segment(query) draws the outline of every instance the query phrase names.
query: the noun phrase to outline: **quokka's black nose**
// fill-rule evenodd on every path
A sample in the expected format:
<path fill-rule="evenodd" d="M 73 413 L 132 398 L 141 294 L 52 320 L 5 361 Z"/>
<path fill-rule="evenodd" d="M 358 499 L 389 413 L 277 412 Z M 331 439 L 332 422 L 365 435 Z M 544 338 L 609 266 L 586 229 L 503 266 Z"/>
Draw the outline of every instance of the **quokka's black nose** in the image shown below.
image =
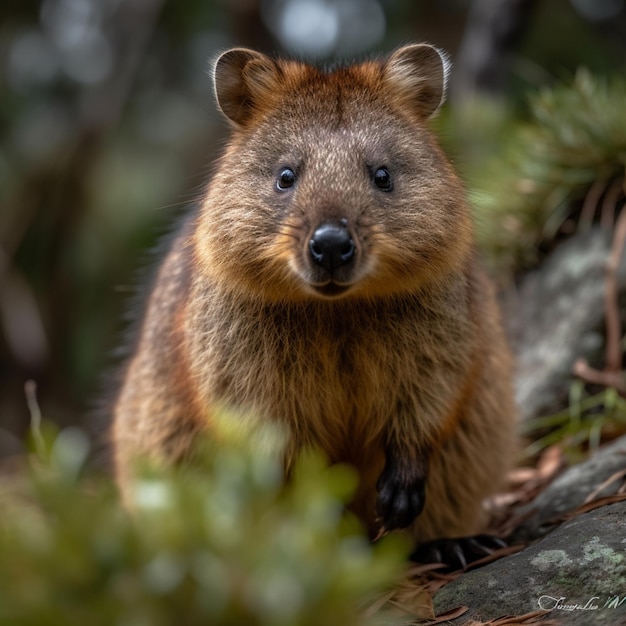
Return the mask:
<path fill-rule="evenodd" d="M 347 227 L 343 224 L 325 223 L 315 230 L 309 243 L 309 250 L 313 261 L 318 265 L 325 268 L 330 272 L 351 263 L 355 257 L 356 247 Z"/>

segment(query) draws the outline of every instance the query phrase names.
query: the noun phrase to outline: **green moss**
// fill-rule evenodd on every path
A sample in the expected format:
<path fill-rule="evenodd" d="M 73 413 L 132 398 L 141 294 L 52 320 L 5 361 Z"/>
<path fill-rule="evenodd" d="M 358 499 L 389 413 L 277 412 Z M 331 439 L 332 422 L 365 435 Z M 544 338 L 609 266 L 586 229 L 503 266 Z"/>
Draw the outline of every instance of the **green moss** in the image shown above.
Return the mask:
<path fill-rule="evenodd" d="M 569 566 L 573 563 L 565 550 L 543 550 L 536 557 L 531 560 L 530 564 L 543 572 L 557 568 L 561 568 Z"/>
<path fill-rule="evenodd" d="M 618 552 L 606 545 L 601 543 L 599 537 L 593 537 L 589 542 L 585 544 L 583 552 L 585 561 L 594 561 L 600 559 L 605 568 L 613 571 L 617 568 L 621 570 L 626 569 L 625 565 L 626 557 L 624 554 Z"/>

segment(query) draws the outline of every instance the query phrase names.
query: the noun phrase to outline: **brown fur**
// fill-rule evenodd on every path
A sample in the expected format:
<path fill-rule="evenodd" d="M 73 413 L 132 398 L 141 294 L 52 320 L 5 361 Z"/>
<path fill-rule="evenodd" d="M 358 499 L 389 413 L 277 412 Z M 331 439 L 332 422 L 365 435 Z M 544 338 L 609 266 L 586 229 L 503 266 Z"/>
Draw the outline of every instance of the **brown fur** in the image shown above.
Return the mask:
<path fill-rule="evenodd" d="M 462 186 L 426 125 L 444 96 L 445 64 L 432 46 L 404 46 L 387 60 L 324 71 L 298 62 L 272 60 L 251 50 L 231 50 L 217 60 L 215 78 L 218 105 L 233 123 L 232 136 L 200 208 L 181 231 L 160 268 L 116 404 L 112 435 L 118 479 L 123 489 L 128 485 L 130 460 L 139 453 L 172 460 L 184 458 L 197 432 L 211 429 L 211 412 L 221 406 L 283 423 L 290 433 L 286 464 L 306 445 L 320 446 L 332 461 L 348 461 L 360 471 L 361 481 L 354 506 L 372 533 L 409 524 L 418 541 L 475 533 L 482 526 L 481 500 L 497 489 L 512 459 L 515 413 L 511 394 L 510 366 L 491 287 L 475 255 L 470 217 Z M 332 297 L 317 288 L 326 277 L 311 261 L 307 245 L 319 224 L 345 219 L 356 247 L 356 261 L 333 278 L 348 289 Z M 425 507 L 401 520 L 405 502 L 426 482 Z M 387 194 L 374 186 L 370 171 L 387 166 L 395 185 Z M 285 192 L 276 191 L 276 175 L 287 165 L 297 173 L 295 186 Z M 384 521 L 389 510 L 400 511 L 400 517 Z M 391 504 L 380 499 L 385 488 L 391 495 Z"/>

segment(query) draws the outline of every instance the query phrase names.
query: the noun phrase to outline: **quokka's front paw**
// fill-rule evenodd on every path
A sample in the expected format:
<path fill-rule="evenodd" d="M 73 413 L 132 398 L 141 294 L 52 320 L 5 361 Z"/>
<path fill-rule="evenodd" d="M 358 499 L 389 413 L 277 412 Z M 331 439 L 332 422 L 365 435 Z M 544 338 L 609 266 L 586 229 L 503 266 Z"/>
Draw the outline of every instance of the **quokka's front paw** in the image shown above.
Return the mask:
<path fill-rule="evenodd" d="M 426 478 L 424 468 L 417 465 L 413 466 L 404 465 L 394 460 L 388 459 L 384 469 L 379 478 L 377 484 L 378 496 L 376 510 L 380 527 L 378 538 L 392 530 L 404 528 L 410 525 L 423 510 L 425 502 L 425 490 Z"/>

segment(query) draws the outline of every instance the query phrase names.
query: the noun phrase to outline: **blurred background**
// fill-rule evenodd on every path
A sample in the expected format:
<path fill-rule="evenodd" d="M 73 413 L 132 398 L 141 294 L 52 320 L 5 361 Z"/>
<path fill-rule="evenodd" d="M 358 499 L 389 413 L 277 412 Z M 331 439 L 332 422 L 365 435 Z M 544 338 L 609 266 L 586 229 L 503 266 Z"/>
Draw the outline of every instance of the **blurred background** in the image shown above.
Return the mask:
<path fill-rule="evenodd" d="M 451 52 L 454 68 L 450 97 L 436 125 L 446 148 L 472 190 L 482 168 L 499 155 L 512 124 L 524 123 L 529 95 L 556 82 L 570 80 L 579 66 L 586 66 L 595 76 L 623 75 L 626 68 L 626 9 L 624 0 L 441 0 L 149 0 L 24 0 L 0 5 L 0 457 L 19 451 L 29 418 L 23 383 L 34 379 L 43 415 L 61 425 L 91 425 L 91 412 L 106 388 L 124 326 L 124 315 L 137 282 L 139 269 L 149 263 L 149 250 L 177 216 L 198 197 L 225 138 L 226 125 L 216 113 L 208 77 L 209 60 L 228 46 L 239 45 L 321 61 L 380 53 L 410 41 L 428 41 Z"/>

